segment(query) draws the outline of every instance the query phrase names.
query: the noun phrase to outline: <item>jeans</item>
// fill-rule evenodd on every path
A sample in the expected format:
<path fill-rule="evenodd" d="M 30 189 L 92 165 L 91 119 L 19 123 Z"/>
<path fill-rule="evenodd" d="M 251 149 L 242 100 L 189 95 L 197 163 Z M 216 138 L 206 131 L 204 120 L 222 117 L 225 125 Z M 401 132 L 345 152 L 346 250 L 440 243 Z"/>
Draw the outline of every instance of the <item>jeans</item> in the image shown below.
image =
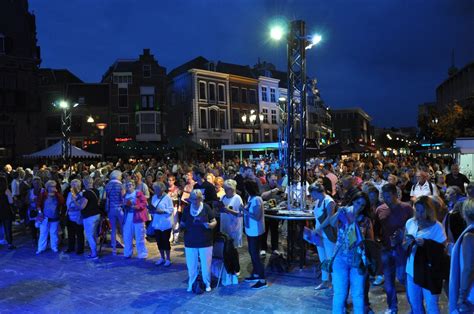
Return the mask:
<path fill-rule="evenodd" d="M 98 213 L 97 215 L 91 216 L 83 219 L 84 229 L 87 240 L 88 243 L 91 251 L 91 256 L 96 256 L 97 254 L 97 233 L 100 216 Z"/>
<path fill-rule="evenodd" d="M 2 219 L 1 221 L 0 219 L 0 224 L 3 228 L 4 238 L 10 246 L 11 244 L 12 246 L 12 239 L 13 241 L 12 232 L 12 224 L 14 222 L 10 219 Z"/>
<path fill-rule="evenodd" d="M 201 264 L 202 278 L 207 288 L 211 286 L 211 274 L 212 256 L 213 248 L 211 245 L 210 247 L 198 248 L 191 248 L 185 247 L 185 251 L 186 263 L 188 271 L 188 287 L 192 287 L 192 285 L 196 279 L 199 273 L 198 268 L 198 261 L 200 260 Z"/>
<path fill-rule="evenodd" d="M 423 304 L 423 299 L 425 300 L 427 309 L 427 313 L 432 314 L 440 314 L 439 303 L 439 295 L 433 295 L 430 291 L 419 286 L 415 283 L 413 277 L 407 274 L 407 290 L 408 300 L 411 307 L 412 313 L 417 314 L 421 314 L 426 313 Z"/>
<path fill-rule="evenodd" d="M 74 251 L 74 250 L 78 253 L 82 253 L 84 250 L 84 227 L 82 224 L 78 224 L 68 219 L 67 223 L 68 241 L 68 251 Z"/>
<path fill-rule="evenodd" d="M 386 293 L 387 304 L 389 309 L 393 311 L 398 311 L 398 304 L 397 293 L 395 285 L 395 278 L 397 278 L 399 282 L 405 285 L 406 283 L 406 278 L 405 265 L 397 265 L 396 261 L 397 257 L 397 251 L 389 249 L 384 249 L 382 252 L 382 262 L 384 278 L 384 289 Z"/>
<path fill-rule="evenodd" d="M 359 269 L 350 266 L 347 256 L 338 254 L 335 259 L 333 265 L 332 281 L 334 292 L 332 313 L 337 314 L 345 314 L 346 312 L 345 306 L 349 291 L 349 287 L 351 292 L 353 305 L 353 310 L 355 314 L 362 314 L 365 312 L 364 291 L 366 276 L 359 274 Z"/>
<path fill-rule="evenodd" d="M 50 238 L 51 249 L 56 252 L 58 251 L 58 235 L 59 221 L 49 221 L 47 217 L 46 216 L 42 222 L 41 221 L 40 228 L 40 234 L 38 244 L 38 251 L 41 252 L 45 250 L 46 250 L 47 245 L 48 233 Z"/>
<path fill-rule="evenodd" d="M 323 247 L 317 246 L 316 246 L 319 258 L 322 264 L 324 260 L 331 259 L 333 255 L 335 244 L 327 239 L 328 238 L 323 238 L 322 241 Z M 322 281 L 329 281 L 330 279 L 330 274 L 322 269 Z"/>
<path fill-rule="evenodd" d="M 111 210 L 108 214 L 109 219 L 111 226 L 111 247 L 116 250 L 117 240 L 117 232 L 120 236 L 122 233 L 122 227 L 123 223 L 124 215 L 121 209 L 114 209 L 116 210 Z"/>
<path fill-rule="evenodd" d="M 137 252 L 138 258 L 145 258 L 149 255 L 146 247 L 145 240 L 146 231 L 144 222 L 136 223 L 133 222 L 133 213 L 131 212 L 125 216 L 125 221 L 123 226 L 124 248 L 124 257 L 131 257 L 133 254 L 133 238 L 135 238 Z"/>
<path fill-rule="evenodd" d="M 268 248 L 267 241 L 268 233 L 271 232 L 271 247 L 272 251 L 278 250 L 279 244 L 279 232 L 278 228 L 279 224 L 279 220 L 270 218 L 265 218 L 265 227 L 266 225 L 265 231 L 261 236 L 261 249 L 266 251 Z"/>
<path fill-rule="evenodd" d="M 261 242 L 260 236 L 247 236 L 248 244 L 248 250 L 251 257 L 251 258 L 253 269 L 252 275 L 257 275 L 260 279 L 264 279 L 265 278 L 264 267 L 260 259 L 259 250 L 260 252 L 260 240 Z"/>

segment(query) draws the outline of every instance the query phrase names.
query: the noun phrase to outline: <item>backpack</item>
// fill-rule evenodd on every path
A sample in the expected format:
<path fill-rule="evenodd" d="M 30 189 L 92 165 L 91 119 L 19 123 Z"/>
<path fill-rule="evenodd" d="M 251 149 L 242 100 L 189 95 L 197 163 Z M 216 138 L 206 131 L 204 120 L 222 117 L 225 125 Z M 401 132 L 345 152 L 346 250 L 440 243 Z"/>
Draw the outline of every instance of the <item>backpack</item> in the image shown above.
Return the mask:
<path fill-rule="evenodd" d="M 224 266 L 228 274 L 235 274 L 240 272 L 239 254 L 233 243 L 233 239 L 225 233 L 220 232 L 216 234 L 215 242 L 222 242 L 224 247 L 223 252 Z"/>
<path fill-rule="evenodd" d="M 206 288 L 202 278 L 200 274 L 199 274 L 195 280 L 192 285 L 192 292 L 196 294 L 203 294 Z"/>
<path fill-rule="evenodd" d="M 288 272 L 289 266 L 289 264 L 287 260 L 283 255 L 284 254 L 272 254 L 270 257 L 267 268 L 268 266 L 272 272 L 285 273 L 283 272 Z"/>

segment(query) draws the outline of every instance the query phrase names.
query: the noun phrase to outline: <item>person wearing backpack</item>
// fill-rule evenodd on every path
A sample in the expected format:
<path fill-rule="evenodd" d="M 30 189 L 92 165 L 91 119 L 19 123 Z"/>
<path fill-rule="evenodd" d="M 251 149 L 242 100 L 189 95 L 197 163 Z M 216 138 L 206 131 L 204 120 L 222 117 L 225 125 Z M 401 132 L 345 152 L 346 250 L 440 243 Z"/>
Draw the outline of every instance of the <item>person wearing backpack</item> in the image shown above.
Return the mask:
<path fill-rule="evenodd" d="M 429 175 L 425 170 L 421 169 L 417 171 L 416 176 L 417 181 L 415 185 L 414 184 L 412 188 L 410 193 L 411 201 L 414 203 L 418 197 L 423 196 L 439 196 L 439 194 L 438 190 L 435 185 L 433 183 L 429 181 Z"/>

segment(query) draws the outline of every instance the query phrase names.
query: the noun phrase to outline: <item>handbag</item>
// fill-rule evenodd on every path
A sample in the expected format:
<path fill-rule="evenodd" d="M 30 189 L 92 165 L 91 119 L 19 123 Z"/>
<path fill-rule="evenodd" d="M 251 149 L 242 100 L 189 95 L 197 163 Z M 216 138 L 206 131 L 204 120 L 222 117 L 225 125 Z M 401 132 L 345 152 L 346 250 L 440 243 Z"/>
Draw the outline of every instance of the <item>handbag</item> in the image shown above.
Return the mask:
<path fill-rule="evenodd" d="M 334 243 L 337 241 L 337 229 L 331 225 L 329 223 L 327 226 L 323 228 L 323 231 L 326 235 L 329 240 Z M 323 213 L 319 218 L 318 216 L 318 220 L 320 224 L 324 222 L 328 216 L 326 208 L 326 203 L 324 203 L 323 206 Z"/>
<path fill-rule="evenodd" d="M 324 260 L 321 265 L 321 270 L 326 272 L 331 273 L 333 272 L 333 264 L 336 256 L 342 246 L 342 242 L 341 244 L 337 246 L 336 250 L 334 251 L 333 256 L 329 259 Z"/>

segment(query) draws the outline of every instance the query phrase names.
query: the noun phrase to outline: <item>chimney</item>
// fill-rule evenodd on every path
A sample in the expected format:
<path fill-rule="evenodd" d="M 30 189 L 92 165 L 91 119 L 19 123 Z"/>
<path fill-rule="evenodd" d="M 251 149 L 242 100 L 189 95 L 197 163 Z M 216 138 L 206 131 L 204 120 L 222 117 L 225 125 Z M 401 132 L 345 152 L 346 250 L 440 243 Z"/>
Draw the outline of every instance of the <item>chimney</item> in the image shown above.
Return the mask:
<path fill-rule="evenodd" d="M 145 56 L 149 56 L 150 54 L 150 49 L 149 48 L 145 48 L 144 50 L 143 48 L 143 55 Z"/>

